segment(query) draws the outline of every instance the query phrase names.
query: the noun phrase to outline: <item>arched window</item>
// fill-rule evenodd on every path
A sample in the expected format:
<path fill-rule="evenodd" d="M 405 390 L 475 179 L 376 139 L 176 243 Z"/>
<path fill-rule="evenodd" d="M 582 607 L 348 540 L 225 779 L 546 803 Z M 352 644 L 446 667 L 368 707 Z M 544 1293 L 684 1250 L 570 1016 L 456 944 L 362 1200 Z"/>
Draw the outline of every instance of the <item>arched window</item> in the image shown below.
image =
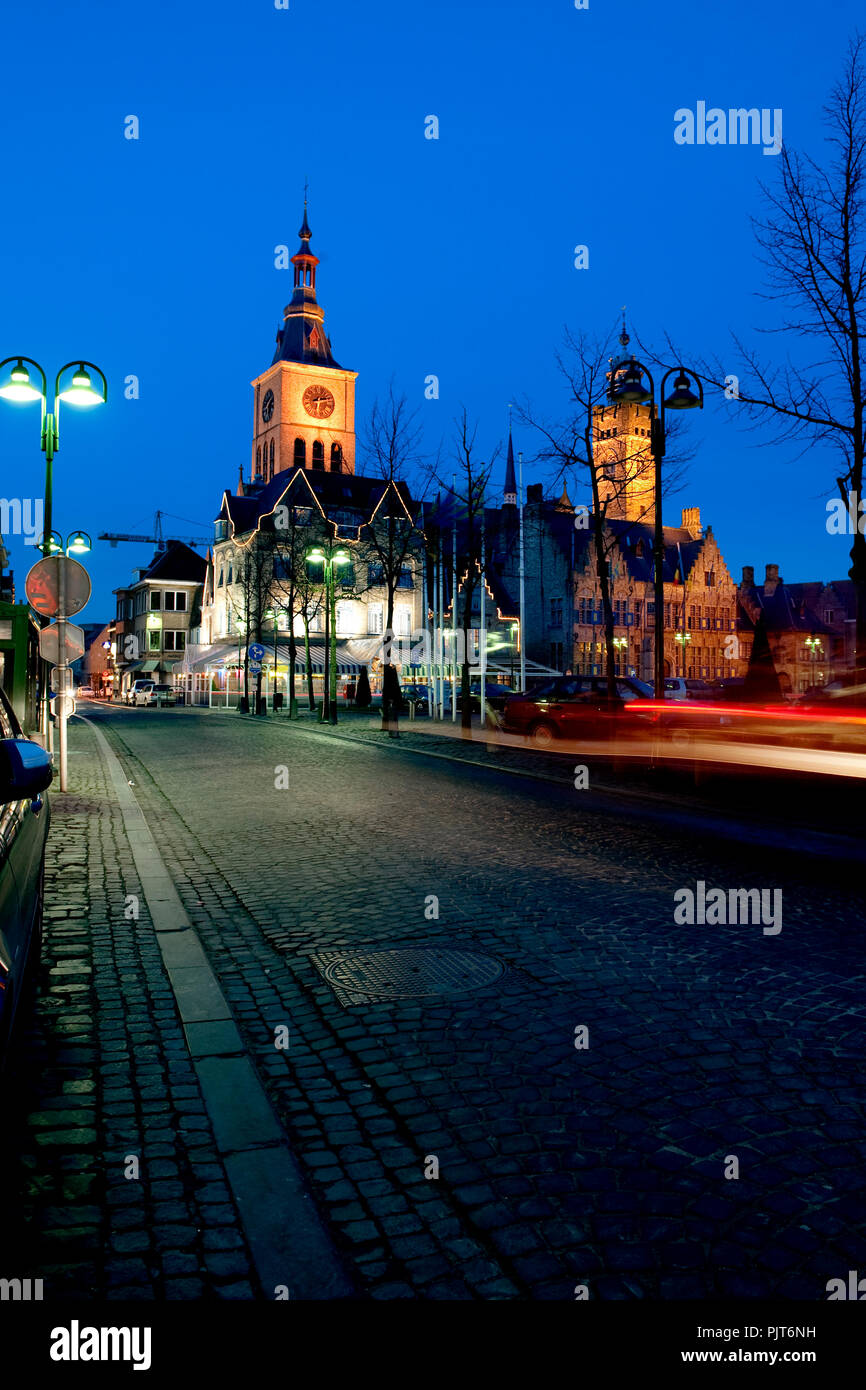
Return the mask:
<path fill-rule="evenodd" d="M 258 447 L 256 453 L 256 472 L 259 473 L 261 472 L 261 447 Z"/>
<path fill-rule="evenodd" d="M 272 478 L 274 473 L 275 445 L 275 441 L 272 439 L 270 443 L 269 455 L 270 469 L 270 478 Z"/>
<path fill-rule="evenodd" d="M 312 464 L 313 468 L 324 468 L 324 446 L 321 440 L 314 440 L 312 448 Z"/>
<path fill-rule="evenodd" d="M 304 438 L 296 438 L 294 445 L 294 467 L 306 468 L 306 444 Z"/>
<path fill-rule="evenodd" d="M 338 443 L 333 443 L 331 447 L 331 472 L 341 472 L 343 458 L 341 445 Z"/>

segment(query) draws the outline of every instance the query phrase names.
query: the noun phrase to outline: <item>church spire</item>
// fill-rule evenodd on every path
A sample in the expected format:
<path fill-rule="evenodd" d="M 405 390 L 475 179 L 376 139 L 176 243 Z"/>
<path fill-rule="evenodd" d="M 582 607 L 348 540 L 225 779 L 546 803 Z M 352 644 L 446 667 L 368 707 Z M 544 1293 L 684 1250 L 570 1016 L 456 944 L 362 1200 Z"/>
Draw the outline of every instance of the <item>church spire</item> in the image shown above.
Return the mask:
<path fill-rule="evenodd" d="M 505 505 L 517 506 L 517 486 L 515 470 L 513 444 L 511 428 L 509 422 L 509 428 L 507 458 L 503 500 Z"/>
<path fill-rule="evenodd" d="M 332 355 L 329 341 L 324 331 L 324 311 L 318 303 L 316 295 L 316 278 L 319 259 L 312 251 L 310 245 L 312 234 L 308 219 L 308 207 L 305 188 L 304 211 L 302 225 L 299 231 L 300 245 L 291 262 L 294 268 L 294 287 L 291 300 L 284 310 L 284 322 L 277 335 L 277 346 L 272 362 L 285 361 L 316 364 L 331 367 L 340 367 Z"/>

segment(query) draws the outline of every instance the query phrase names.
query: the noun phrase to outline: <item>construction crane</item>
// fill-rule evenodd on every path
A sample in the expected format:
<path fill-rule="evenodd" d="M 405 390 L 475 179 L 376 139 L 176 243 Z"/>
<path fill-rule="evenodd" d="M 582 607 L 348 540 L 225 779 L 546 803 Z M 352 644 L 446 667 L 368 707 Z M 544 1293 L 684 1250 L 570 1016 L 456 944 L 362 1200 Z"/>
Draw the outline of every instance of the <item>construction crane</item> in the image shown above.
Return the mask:
<path fill-rule="evenodd" d="M 180 542 L 193 547 L 208 544 L 207 538 L 186 536 L 182 537 L 163 537 L 162 522 L 163 516 L 169 515 L 157 509 L 154 519 L 154 535 L 147 535 L 124 533 L 103 533 L 98 536 L 98 540 L 107 540 L 114 549 L 120 541 L 156 544 L 157 552 L 164 552 L 169 542 Z M 184 518 L 173 518 L 181 520 Z"/>

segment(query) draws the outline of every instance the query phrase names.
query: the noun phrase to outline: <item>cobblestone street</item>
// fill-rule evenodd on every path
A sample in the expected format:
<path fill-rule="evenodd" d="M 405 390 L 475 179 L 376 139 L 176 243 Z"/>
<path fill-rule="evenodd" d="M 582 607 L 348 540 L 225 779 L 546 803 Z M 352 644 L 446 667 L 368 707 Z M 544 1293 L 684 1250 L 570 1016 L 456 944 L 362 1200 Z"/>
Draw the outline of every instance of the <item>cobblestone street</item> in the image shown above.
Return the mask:
<path fill-rule="evenodd" d="M 491 755 L 489 768 L 420 756 L 385 736 L 193 711 L 85 707 L 117 756 L 207 957 L 300 1175 L 321 1234 L 318 1297 L 573 1300 L 579 1284 L 596 1300 L 761 1297 L 824 1300 L 826 1281 L 864 1263 L 863 897 L 857 869 L 763 847 L 751 822 L 741 844 L 600 807 L 589 792 L 515 777 Z M 10 1212 L 6 1265 L 46 1280 L 46 1297 L 274 1298 L 277 1283 L 296 1296 L 299 1252 L 291 1241 L 261 1260 L 240 1206 L 234 1157 L 190 1051 L 113 786 L 92 726 L 72 721 L 69 796 L 53 793 L 43 963 L 35 1018 L 18 1043 L 2 1162 Z M 759 925 L 676 925 L 673 893 L 696 885 L 782 889 L 783 931 L 766 936 Z M 411 976 L 443 958 L 406 956 L 405 998 L 358 1003 L 370 981 L 329 953 L 369 954 L 380 971 L 400 951 L 459 952 L 446 993 L 412 995 Z M 128 1177 L 128 1156 L 140 1156 L 140 1176 Z"/>

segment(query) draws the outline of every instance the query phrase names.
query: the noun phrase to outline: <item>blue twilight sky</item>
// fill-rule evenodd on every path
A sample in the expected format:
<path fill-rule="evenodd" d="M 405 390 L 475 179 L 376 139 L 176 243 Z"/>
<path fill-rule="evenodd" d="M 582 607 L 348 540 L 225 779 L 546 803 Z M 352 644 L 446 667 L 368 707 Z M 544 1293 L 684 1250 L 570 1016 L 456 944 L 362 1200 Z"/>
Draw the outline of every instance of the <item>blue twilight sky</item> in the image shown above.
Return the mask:
<path fill-rule="evenodd" d="M 252 403 L 249 381 L 269 364 L 292 274 L 274 268 L 274 246 L 296 248 L 307 174 L 314 249 L 321 259 L 318 287 L 336 360 L 358 371 L 357 423 L 392 378 L 419 411 L 430 449 L 446 436 L 463 402 L 477 418 L 484 450 L 503 439 L 507 401 L 526 395 L 541 415 L 559 412 L 564 398 L 553 360 L 564 327 L 605 334 L 625 302 L 633 332 L 661 346 L 665 330 L 694 353 L 727 353 L 730 329 L 747 335 L 776 312 L 754 295 L 762 283 L 748 217 L 760 208 L 758 181 L 776 178 L 778 161 L 754 146 L 679 146 L 672 138 L 677 107 L 781 107 L 785 142 L 821 153 L 820 111 L 862 10 L 860 0 L 730 0 L 723 6 L 684 0 L 594 0 L 582 11 L 570 0 L 295 0 L 278 10 L 273 0 L 7 5 L 0 62 L 0 126 L 3 136 L 1 358 L 21 351 L 54 370 L 78 353 L 100 364 L 110 380 L 109 407 L 64 414 L 55 471 L 56 528 L 149 532 L 157 507 L 209 529 L 223 490 L 249 469 Z M 731 423 L 735 408 L 718 403 L 688 423 L 698 450 L 685 488 L 667 504 L 666 520 L 678 522 L 680 505 L 699 504 L 733 570 L 774 560 L 788 580 L 846 575 L 848 540 L 825 533 L 825 503 L 835 475 L 832 455 L 759 447 Z M 44 473 L 37 435 L 38 411 L 0 402 L 0 496 L 41 497 Z M 82 621 L 113 615 L 111 591 L 151 558 L 151 546 L 97 544 L 89 562 L 95 593 Z M 19 596 L 35 552 L 9 537 Z M 424 400 L 426 375 L 440 378 L 440 400 Z M 140 400 L 123 399 L 126 375 L 140 379 Z M 124 117 L 140 119 L 140 140 L 124 139 Z M 589 246 L 589 270 L 573 268 L 577 244 Z M 439 117 L 440 139 L 424 139 L 425 116 Z M 530 457 L 536 441 L 521 435 L 515 442 Z M 782 354 L 783 342 L 769 337 L 765 350 Z M 172 520 L 175 535 L 194 528 Z"/>

